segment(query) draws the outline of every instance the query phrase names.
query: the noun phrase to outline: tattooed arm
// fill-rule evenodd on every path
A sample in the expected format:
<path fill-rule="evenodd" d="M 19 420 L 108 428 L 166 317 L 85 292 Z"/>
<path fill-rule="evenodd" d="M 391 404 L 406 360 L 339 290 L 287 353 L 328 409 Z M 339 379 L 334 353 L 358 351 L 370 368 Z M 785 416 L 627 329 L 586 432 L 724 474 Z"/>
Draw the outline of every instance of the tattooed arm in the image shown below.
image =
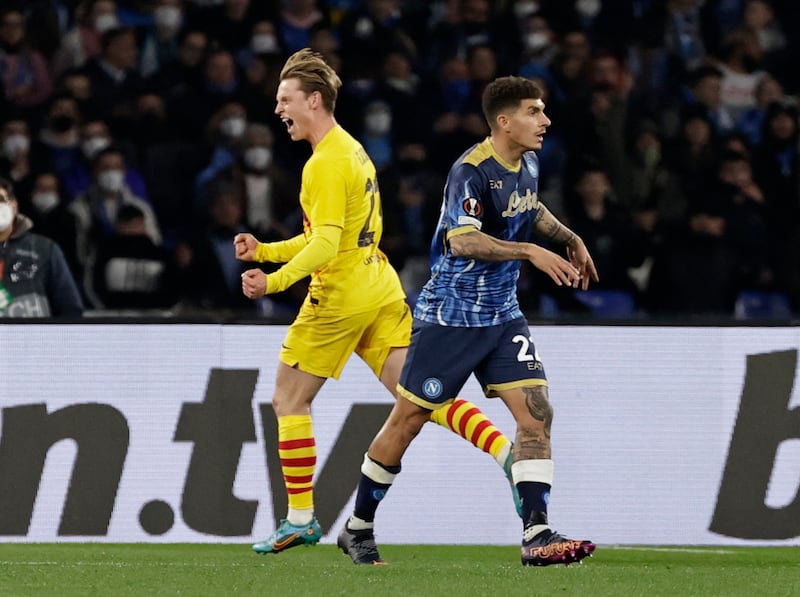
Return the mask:
<path fill-rule="evenodd" d="M 541 201 L 538 205 L 536 217 L 534 224 L 537 233 L 542 237 L 551 242 L 566 246 L 581 240 L 578 236 L 555 217 Z"/>
<path fill-rule="evenodd" d="M 507 241 L 498 239 L 474 229 L 469 231 L 453 235 L 448 240 L 451 252 L 453 256 L 492 262 L 523 260 L 529 261 L 536 267 L 550 276 L 557 285 L 577 285 L 580 280 L 580 271 L 568 261 L 551 251 L 532 243 Z"/>
<path fill-rule="evenodd" d="M 587 290 L 590 280 L 598 282 L 599 278 L 593 261 L 584 243 L 581 238 L 556 218 L 543 203 L 539 203 L 535 224 L 535 228 L 538 234 L 549 241 L 566 246 L 569 261 L 580 273 L 580 286 L 583 290 Z"/>

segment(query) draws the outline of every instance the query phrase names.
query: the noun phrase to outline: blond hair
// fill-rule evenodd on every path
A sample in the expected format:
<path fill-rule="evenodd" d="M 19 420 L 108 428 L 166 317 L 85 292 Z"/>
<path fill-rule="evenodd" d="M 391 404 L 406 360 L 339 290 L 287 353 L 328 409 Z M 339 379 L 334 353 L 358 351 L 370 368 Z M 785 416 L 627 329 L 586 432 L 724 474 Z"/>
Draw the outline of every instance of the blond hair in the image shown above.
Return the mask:
<path fill-rule="evenodd" d="M 321 94 L 324 108 L 331 113 L 334 112 L 338 91 L 343 83 L 335 71 L 324 59 L 322 55 L 308 48 L 304 48 L 291 55 L 287 60 L 280 74 L 280 80 L 295 79 L 299 80 L 299 88 L 307 95 L 317 91 Z"/>

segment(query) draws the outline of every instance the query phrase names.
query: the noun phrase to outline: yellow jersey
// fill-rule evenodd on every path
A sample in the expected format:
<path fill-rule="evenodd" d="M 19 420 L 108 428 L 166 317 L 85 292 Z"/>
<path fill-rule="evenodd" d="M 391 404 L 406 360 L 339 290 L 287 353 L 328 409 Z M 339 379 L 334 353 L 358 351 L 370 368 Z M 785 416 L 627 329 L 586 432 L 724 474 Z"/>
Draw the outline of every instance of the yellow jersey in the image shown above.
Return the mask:
<path fill-rule="evenodd" d="M 307 301 L 316 308 L 317 314 L 329 316 L 354 314 L 376 309 L 389 303 L 405 297 L 398 275 L 378 246 L 381 239 L 383 228 L 381 203 L 375 167 L 360 143 L 341 127 L 337 125 L 324 136 L 303 168 L 300 195 L 300 201 L 304 222 L 304 235 L 308 240 L 314 227 L 327 225 L 339 227 L 342 231 L 336 257 L 312 273 Z"/>

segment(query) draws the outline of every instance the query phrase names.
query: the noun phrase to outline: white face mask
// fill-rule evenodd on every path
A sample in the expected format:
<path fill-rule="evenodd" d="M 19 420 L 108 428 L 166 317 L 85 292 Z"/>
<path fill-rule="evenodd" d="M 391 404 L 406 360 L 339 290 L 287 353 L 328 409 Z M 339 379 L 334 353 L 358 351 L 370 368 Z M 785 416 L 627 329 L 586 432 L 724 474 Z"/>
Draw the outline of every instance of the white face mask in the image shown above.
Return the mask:
<path fill-rule="evenodd" d="M 539 31 L 526 34 L 525 41 L 526 48 L 532 51 L 537 51 L 542 49 L 548 45 L 550 39 L 547 33 Z"/>
<path fill-rule="evenodd" d="M 45 213 L 50 211 L 57 206 L 59 202 L 59 198 L 57 192 L 46 191 L 42 192 L 34 193 L 31 196 L 31 202 L 35 209 L 41 213 Z"/>
<path fill-rule="evenodd" d="M 12 206 L 8 202 L 0 203 L 0 231 L 5 231 L 9 229 L 13 223 L 15 216 Z"/>
<path fill-rule="evenodd" d="M 106 170 L 98 174 L 98 184 L 103 191 L 110 192 L 119 192 L 123 187 L 124 183 L 125 173 L 121 170 Z"/>
<path fill-rule="evenodd" d="M 585 18 L 593 18 L 601 11 L 601 0 L 577 0 L 575 7 L 578 13 Z"/>
<path fill-rule="evenodd" d="M 174 6 L 162 6 L 157 8 L 156 8 L 153 14 L 155 25 L 164 28 L 177 28 L 181 25 L 182 19 L 182 15 L 180 9 Z"/>
<path fill-rule="evenodd" d="M 246 165 L 253 170 L 263 170 L 271 163 L 272 153 L 272 149 L 265 147 L 252 147 L 245 150 L 243 157 Z"/>
<path fill-rule="evenodd" d="M 384 111 L 380 111 L 369 114 L 365 117 L 365 127 L 368 134 L 375 135 L 383 135 L 389 132 L 392 122 L 391 114 Z"/>
<path fill-rule="evenodd" d="M 114 28 L 118 27 L 118 20 L 115 14 L 111 13 L 107 13 L 99 16 L 95 19 L 94 23 L 94 27 L 97 32 L 102 34 L 103 33 Z"/>
<path fill-rule="evenodd" d="M 93 159 L 96 154 L 110 145 L 110 140 L 103 137 L 92 137 L 87 139 L 82 143 L 81 148 L 84 155 L 89 160 Z"/>
<path fill-rule="evenodd" d="M 27 136 L 20 134 L 11 134 L 3 140 L 3 152 L 7 159 L 12 161 L 16 159 L 20 153 L 27 153 L 30 146 L 30 141 Z"/>
<path fill-rule="evenodd" d="M 241 137 L 245 130 L 246 126 L 246 122 L 244 118 L 238 117 L 230 117 L 223 120 L 220 124 L 220 130 L 225 135 L 232 138 L 237 138 Z"/>
<path fill-rule="evenodd" d="M 254 53 L 259 54 L 275 54 L 279 53 L 279 48 L 275 35 L 269 34 L 258 34 L 253 36 L 251 43 L 251 48 Z"/>
<path fill-rule="evenodd" d="M 513 11 L 517 19 L 522 19 L 530 15 L 538 12 L 540 8 L 538 1 L 520 1 L 515 3 L 513 7 Z"/>

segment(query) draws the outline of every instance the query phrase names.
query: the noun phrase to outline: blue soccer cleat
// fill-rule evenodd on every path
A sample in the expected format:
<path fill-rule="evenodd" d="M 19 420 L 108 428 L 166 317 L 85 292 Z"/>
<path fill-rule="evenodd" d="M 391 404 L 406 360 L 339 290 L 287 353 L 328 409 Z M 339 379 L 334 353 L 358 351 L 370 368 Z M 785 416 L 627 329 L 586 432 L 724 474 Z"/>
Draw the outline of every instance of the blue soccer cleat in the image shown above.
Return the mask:
<path fill-rule="evenodd" d="M 292 524 L 286 519 L 282 519 L 278 527 L 269 538 L 261 542 L 256 543 L 251 547 L 258 554 L 277 553 L 296 546 L 303 545 L 308 546 L 317 544 L 322 535 L 321 527 L 315 517 L 306 525 L 301 525 L 297 526 Z"/>

